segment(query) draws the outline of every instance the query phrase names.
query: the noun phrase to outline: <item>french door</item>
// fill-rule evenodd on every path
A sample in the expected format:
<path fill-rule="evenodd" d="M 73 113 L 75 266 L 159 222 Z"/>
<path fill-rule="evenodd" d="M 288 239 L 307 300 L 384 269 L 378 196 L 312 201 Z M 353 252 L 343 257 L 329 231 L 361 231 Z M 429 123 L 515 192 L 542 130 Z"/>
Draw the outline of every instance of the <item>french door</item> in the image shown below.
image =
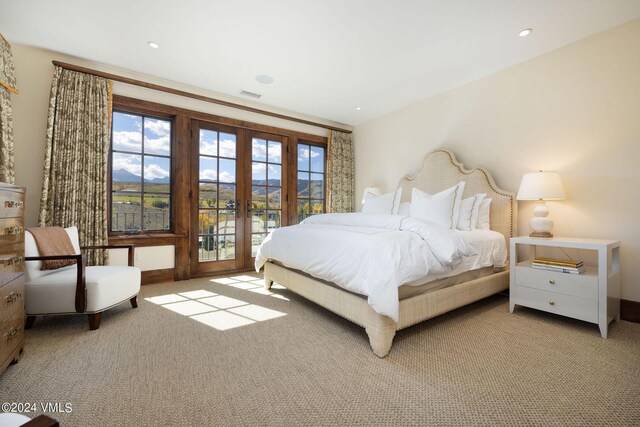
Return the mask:
<path fill-rule="evenodd" d="M 247 222 L 245 236 L 249 244 L 248 250 L 252 262 L 260 245 L 269 232 L 283 225 L 283 219 L 286 226 L 288 195 L 286 191 L 287 187 L 286 172 L 286 148 L 283 137 L 262 133 L 253 132 L 248 135 L 248 142 L 251 148 L 250 169 L 245 192 L 246 196 L 249 221 Z"/>
<path fill-rule="evenodd" d="M 192 120 L 191 193 L 192 204 L 191 239 L 191 272 L 197 274 L 252 268 L 257 249 L 268 233 L 274 229 L 287 224 L 288 213 L 286 137 L 249 131 L 245 129 L 226 126 L 197 120 Z"/>

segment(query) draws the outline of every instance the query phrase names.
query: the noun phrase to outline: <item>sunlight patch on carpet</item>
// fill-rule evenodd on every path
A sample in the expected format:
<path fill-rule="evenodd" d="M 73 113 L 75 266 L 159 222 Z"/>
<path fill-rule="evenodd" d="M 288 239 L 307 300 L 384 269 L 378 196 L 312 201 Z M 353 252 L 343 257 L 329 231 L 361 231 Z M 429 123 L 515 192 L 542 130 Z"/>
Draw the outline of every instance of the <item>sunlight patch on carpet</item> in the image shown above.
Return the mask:
<path fill-rule="evenodd" d="M 159 305 L 184 301 L 189 300 L 186 297 L 175 294 L 168 294 L 154 297 L 146 298 L 146 300 Z"/>
<path fill-rule="evenodd" d="M 210 312 L 212 311 L 212 305 L 204 304 L 200 302 L 191 300 L 192 301 L 187 301 L 168 304 L 164 304 L 163 307 L 175 312 L 181 314 L 185 316 L 190 316 Z"/>
<path fill-rule="evenodd" d="M 257 322 L 275 319 L 286 315 L 286 313 L 264 307 L 238 299 L 229 297 L 202 289 L 197 290 L 150 297 L 145 300 L 165 308 L 175 313 L 185 316 L 216 329 L 222 331 L 253 324 Z M 264 289 L 263 282 L 252 276 L 240 275 L 236 276 L 212 279 L 212 282 L 239 289 L 288 301 L 286 297 Z M 280 285 L 275 284 L 271 287 L 278 289 L 286 289 Z"/>
<path fill-rule="evenodd" d="M 282 300 L 289 301 L 289 299 L 264 288 L 264 280 L 248 275 L 239 275 L 235 276 L 211 279 L 210 281 L 215 283 L 220 284 L 242 290 L 250 291 L 250 292 L 271 297 Z M 273 283 L 271 289 L 286 289 L 284 286 L 274 283 Z"/>
<path fill-rule="evenodd" d="M 255 321 L 226 311 L 217 311 L 213 312 L 191 316 L 192 319 L 222 331 L 255 323 Z"/>

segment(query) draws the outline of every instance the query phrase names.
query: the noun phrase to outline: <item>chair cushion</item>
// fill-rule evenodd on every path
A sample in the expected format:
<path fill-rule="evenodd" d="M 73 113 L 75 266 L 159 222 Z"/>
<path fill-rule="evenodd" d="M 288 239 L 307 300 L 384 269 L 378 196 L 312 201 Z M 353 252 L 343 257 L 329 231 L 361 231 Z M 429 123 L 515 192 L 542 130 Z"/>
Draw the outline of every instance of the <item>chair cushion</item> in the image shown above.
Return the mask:
<path fill-rule="evenodd" d="M 91 266 L 85 268 L 86 282 L 87 308 L 85 312 L 89 313 L 98 312 L 128 300 L 139 293 L 141 280 L 141 271 L 138 267 L 118 266 Z M 25 306 L 27 315 L 75 313 L 76 265 L 60 269 L 34 279 L 30 277 L 25 286 Z"/>
<path fill-rule="evenodd" d="M 43 262 L 39 261 L 26 261 L 25 265 L 26 281 L 34 280 L 42 276 L 62 271 L 60 270 L 41 270 Z M 25 257 L 33 257 L 40 256 L 34 237 L 29 231 L 25 231 Z M 80 254 L 80 249 L 78 231 L 77 227 L 70 227 L 64 229 L 68 234 L 76 254 Z M 74 271 L 75 273 L 75 267 L 72 267 Z"/>

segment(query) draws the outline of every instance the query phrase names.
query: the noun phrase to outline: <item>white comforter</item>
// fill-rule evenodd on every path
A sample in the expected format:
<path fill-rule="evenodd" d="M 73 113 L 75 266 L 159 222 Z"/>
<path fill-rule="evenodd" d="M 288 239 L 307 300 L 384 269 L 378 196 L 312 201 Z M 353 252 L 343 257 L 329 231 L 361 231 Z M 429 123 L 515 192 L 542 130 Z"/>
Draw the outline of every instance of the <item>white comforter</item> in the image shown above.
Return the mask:
<path fill-rule="evenodd" d="M 371 215 L 355 214 L 328 214 L 309 217 L 299 225 L 276 229 L 264 240 L 256 255 L 255 267 L 258 272 L 268 260 L 275 260 L 287 267 L 303 271 L 317 278 L 333 282 L 350 291 L 367 296 L 369 305 L 378 313 L 398 321 L 398 286 L 424 277 L 429 273 L 442 273 L 448 271 L 465 256 L 476 255 L 475 249 L 453 231 L 437 224 L 415 218 L 396 215 Z"/>

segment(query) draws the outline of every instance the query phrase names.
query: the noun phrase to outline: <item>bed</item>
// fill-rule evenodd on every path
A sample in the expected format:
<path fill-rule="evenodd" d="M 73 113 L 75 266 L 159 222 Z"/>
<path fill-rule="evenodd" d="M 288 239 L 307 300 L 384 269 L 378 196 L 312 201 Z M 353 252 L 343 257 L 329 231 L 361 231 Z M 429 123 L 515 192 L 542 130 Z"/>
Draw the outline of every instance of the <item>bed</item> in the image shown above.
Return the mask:
<path fill-rule="evenodd" d="M 263 262 L 265 286 L 268 290 L 275 281 L 295 293 L 365 328 L 373 353 L 381 358 L 387 356 L 392 346 L 393 339 L 397 331 L 508 289 L 509 280 L 508 261 L 503 268 L 484 267 L 436 280 L 420 286 L 397 286 L 397 312 L 392 316 L 382 314 L 373 309 L 365 296 L 342 288 L 331 281 L 320 279 L 306 272 L 286 267 L 286 262 L 270 259 Z M 426 155 L 421 168 L 415 175 L 402 178 L 398 186 L 403 189 L 401 202 L 409 202 L 414 187 L 433 194 L 465 180 L 464 197 L 469 197 L 479 193 L 485 193 L 492 199 L 490 214 L 491 230 L 504 236 L 506 259 L 509 248 L 509 239 L 515 235 L 517 221 L 515 194 L 499 188 L 488 171 L 479 167 L 468 170 L 456 159 L 452 152 L 439 147 Z"/>

